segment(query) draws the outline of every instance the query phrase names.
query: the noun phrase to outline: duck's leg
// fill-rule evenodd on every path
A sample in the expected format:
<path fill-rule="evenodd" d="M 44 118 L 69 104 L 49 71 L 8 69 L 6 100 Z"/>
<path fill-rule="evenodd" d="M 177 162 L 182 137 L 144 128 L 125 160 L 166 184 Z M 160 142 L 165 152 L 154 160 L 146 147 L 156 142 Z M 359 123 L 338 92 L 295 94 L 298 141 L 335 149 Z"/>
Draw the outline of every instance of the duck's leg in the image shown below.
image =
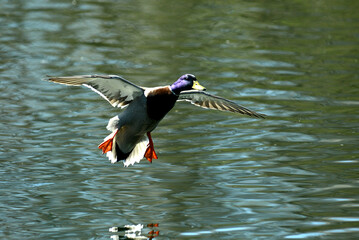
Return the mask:
<path fill-rule="evenodd" d="M 113 141 L 118 131 L 118 129 L 112 133 L 107 137 L 105 138 L 104 142 L 103 142 L 97 147 L 100 149 L 102 149 L 103 153 L 104 154 L 110 151 L 112 151 L 113 145 Z"/>
<path fill-rule="evenodd" d="M 148 161 L 152 163 L 152 159 L 155 158 L 153 159 L 158 159 L 157 154 L 155 152 L 153 142 L 151 137 L 150 132 L 147 132 L 147 136 L 149 140 L 149 144 L 148 145 L 145 153 L 144 156 Z"/>

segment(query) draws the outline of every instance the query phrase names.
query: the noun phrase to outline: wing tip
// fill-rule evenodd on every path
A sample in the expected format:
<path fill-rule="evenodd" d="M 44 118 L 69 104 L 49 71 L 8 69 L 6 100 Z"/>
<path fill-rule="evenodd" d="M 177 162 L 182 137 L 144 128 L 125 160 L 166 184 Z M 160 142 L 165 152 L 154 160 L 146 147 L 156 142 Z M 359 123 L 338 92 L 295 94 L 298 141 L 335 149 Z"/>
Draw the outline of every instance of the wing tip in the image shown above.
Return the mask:
<path fill-rule="evenodd" d="M 253 114 L 253 116 L 258 118 L 265 119 L 269 116 L 268 115 L 260 113 L 257 113 Z"/>
<path fill-rule="evenodd" d="M 42 78 L 42 80 L 50 82 L 52 82 L 60 84 L 75 86 L 80 86 L 84 83 L 86 82 L 86 77 L 88 76 L 83 75 L 75 76 L 57 77 L 46 75 L 46 77 L 44 78 Z"/>
<path fill-rule="evenodd" d="M 56 77 L 54 77 L 49 75 L 44 76 L 46 77 L 41 78 L 42 81 L 45 81 L 52 82 L 52 79 Z"/>

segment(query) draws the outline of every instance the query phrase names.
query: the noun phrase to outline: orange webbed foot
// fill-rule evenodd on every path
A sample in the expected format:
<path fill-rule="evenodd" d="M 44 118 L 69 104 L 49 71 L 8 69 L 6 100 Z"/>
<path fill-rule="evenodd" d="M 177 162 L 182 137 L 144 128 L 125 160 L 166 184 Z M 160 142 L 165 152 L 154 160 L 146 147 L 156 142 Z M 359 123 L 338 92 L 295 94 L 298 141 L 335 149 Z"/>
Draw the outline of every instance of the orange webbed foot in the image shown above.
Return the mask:
<path fill-rule="evenodd" d="M 152 163 L 152 159 L 158 159 L 156 152 L 155 153 L 153 142 L 151 137 L 150 132 L 147 132 L 148 140 L 149 138 L 149 143 L 145 153 L 144 156 L 150 163 Z"/>
<path fill-rule="evenodd" d="M 118 130 L 109 136 L 110 138 L 103 142 L 97 147 L 100 149 L 102 149 L 103 153 L 104 154 L 110 151 L 112 151 L 113 141 L 118 131 Z"/>

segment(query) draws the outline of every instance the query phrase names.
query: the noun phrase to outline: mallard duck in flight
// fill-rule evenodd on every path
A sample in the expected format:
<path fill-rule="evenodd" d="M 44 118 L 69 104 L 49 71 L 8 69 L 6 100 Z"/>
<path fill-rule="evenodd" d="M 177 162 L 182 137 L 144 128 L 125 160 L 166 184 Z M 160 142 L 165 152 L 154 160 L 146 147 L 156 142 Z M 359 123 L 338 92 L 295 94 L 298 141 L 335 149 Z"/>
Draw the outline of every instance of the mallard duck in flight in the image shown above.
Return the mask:
<path fill-rule="evenodd" d="M 64 77 L 49 77 L 44 80 L 67 85 L 78 86 L 86 86 L 100 95 L 114 107 L 127 108 L 118 115 L 110 119 L 107 128 L 111 132 L 99 146 L 109 159 L 113 163 L 123 160 L 124 166 L 128 166 L 138 162 L 145 157 L 148 161 L 152 162 L 152 159 L 158 159 L 157 155 L 154 149 L 153 142 L 150 134 L 164 117 L 174 106 L 177 101 L 188 101 L 197 106 L 205 108 L 227 111 L 243 114 L 254 117 L 263 118 L 265 115 L 255 112 L 224 98 L 212 95 L 205 92 L 205 88 L 199 84 L 195 76 L 191 74 L 186 74 L 181 76 L 178 80 L 171 85 L 151 88 L 140 87 L 117 75 L 84 75 Z"/>

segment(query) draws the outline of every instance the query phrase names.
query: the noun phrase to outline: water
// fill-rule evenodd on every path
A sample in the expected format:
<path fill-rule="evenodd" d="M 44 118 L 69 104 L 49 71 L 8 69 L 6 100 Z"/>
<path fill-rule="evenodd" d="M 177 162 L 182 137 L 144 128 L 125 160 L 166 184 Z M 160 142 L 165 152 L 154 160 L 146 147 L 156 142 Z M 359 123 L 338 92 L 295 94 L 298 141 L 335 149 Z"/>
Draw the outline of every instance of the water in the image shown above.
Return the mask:
<path fill-rule="evenodd" d="M 110 239 L 112 234 L 124 239 L 124 232 L 110 233 L 107 229 L 117 226 L 158 223 L 159 227 L 145 227 L 142 232 L 143 237 L 150 231 L 159 231 L 158 239 L 355 239 L 359 238 L 358 141 L 359 70 L 358 66 L 359 20 L 357 1 L 185 1 L 181 2 L 155 1 L 40 1 L 0 0 L 0 103 L 1 119 L 0 238 L 5 239 Z M 210 92 L 230 99 L 269 116 L 264 120 L 197 108 L 189 104 L 179 103 L 152 134 L 159 159 L 150 164 L 146 161 L 125 169 L 121 164 L 111 165 L 96 147 L 108 133 L 105 128 L 108 120 L 118 112 L 94 93 L 85 88 L 68 87 L 40 81 L 46 75 L 72 75 L 89 73 L 118 74 L 142 86 L 157 86 L 171 83 L 184 73 L 193 73 Z"/>

